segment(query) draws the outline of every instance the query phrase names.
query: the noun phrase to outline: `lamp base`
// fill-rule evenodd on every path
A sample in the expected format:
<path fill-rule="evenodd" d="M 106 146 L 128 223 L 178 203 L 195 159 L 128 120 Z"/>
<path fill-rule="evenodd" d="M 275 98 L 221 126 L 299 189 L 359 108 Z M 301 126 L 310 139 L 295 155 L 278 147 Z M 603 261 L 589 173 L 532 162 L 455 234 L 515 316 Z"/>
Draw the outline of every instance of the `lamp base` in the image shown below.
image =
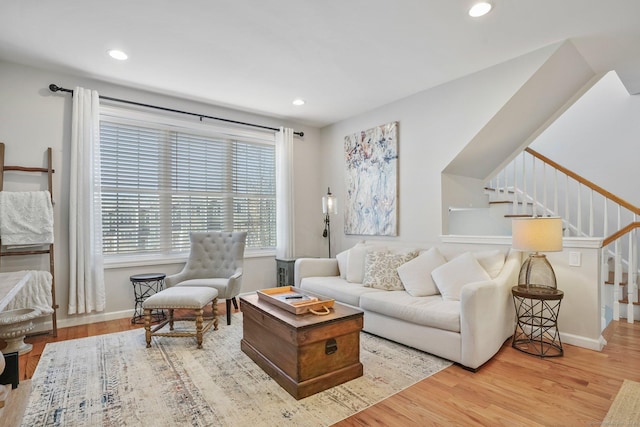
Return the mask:
<path fill-rule="evenodd" d="M 533 289 L 548 290 L 557 290 L 557 285 L 555 273 L 551 265 L 544 254 L 532 253 L 526 260 L 521 267 L 518 279 L 518 286 L 527 288 L 529 290 Z"/>

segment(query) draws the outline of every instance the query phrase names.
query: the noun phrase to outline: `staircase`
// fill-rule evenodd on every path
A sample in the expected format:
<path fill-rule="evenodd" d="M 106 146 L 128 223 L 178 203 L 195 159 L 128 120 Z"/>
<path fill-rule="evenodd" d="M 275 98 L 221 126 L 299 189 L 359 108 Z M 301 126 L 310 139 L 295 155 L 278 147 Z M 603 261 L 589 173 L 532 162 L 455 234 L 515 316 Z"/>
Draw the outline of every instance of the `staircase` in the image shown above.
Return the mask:
<path fill-rule="evenodd" d="M 640 223 L 638 219 L 640 209 L 531 149 L 527 148 L 485 185 L 486 207 L 461 209 L 453 208 L 449 209 L 449 233 L 469 235 L 511 235 L 511 218 L 526 216 L 560 216 L 563 220 L 564 237 L 590 237 L 602 239 L 600 275 L 602 284 L 601 293 L 603 312 L 611 313 L 602 317 L 609 318 L 602 323 L 626 317 L 629 323 L 640 317 L 640 295 L 638 283 Z"/>

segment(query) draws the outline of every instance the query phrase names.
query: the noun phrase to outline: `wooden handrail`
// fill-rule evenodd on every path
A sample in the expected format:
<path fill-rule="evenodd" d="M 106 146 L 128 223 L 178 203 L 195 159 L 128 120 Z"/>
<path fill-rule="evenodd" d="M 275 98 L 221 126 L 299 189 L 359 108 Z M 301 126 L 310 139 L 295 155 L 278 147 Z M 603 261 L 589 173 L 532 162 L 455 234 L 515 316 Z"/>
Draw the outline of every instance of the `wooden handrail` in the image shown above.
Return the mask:
<path fill-rule="evenodd" d="M 606 198 L 624 207 L 636 215 L 640 215 L 640 208 L 618 197 L 592 182 L 569 170 L 550 159 L 532 149 L 527 147 L 525 151 L 537 158 L 546 163 L 582 184 L 597 192 Z"/>
<path fill-rule="evenodd" d="M 603 240 L 602 247 L 606 247 L 607 246 L 614 241 L 636 228 L 640 228 L 640 222 L 632 222 L 623 228 Z"/>

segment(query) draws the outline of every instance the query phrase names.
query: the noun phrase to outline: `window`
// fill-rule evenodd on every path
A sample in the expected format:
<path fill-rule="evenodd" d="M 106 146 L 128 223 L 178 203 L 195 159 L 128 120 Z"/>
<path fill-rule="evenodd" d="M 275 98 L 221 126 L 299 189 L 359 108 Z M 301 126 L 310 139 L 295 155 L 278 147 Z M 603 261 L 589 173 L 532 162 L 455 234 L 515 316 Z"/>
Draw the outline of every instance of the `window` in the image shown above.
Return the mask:
<path fill-rule="evenodd" d="M 276 245 L 275 147 L 272 133 L 268 134 L 217 128 L 206 124 L 177 122 L 160 116 L 155 118 L 135 113 L 123 114 L 122 110 L 106 110 L 101 116 L 100 130 L 101 146 L 101 193 L 103 236 L 103 251 L 105 255 L 169 255 L 189 251 L 189 235 L 190 231 L 223 230 L 247 231 L 247 251 L 254 249 L 274 249 Z"/>

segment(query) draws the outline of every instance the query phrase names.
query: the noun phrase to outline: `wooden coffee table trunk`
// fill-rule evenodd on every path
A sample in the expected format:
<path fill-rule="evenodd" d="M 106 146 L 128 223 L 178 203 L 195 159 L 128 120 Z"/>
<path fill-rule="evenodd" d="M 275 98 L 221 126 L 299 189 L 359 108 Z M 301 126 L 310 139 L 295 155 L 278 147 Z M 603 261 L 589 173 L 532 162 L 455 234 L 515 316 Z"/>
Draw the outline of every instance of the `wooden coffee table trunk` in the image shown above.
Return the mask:
<path fill-rule="evenodd" d="M 249 295 L 240 298 L 243 315 L 243 338 L 241 342 L 241 350 L 247 355 L 297 400 L 362 376 L 363 367 L 359 359 L 359 339 L 363 324 L 363 312 L 336 302 L 329 315 L 317 316 L 310 313 L 299 315 L 295 315 L 259 299 L 257 295 Z"/>

